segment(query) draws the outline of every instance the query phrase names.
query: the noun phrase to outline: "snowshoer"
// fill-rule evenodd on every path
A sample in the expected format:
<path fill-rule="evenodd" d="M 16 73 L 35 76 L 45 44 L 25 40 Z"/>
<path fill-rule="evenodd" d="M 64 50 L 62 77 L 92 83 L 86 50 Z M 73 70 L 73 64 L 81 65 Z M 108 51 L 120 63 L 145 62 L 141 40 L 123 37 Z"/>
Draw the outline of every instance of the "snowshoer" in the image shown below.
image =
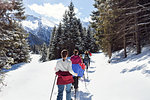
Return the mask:
<path fill-rule="evenodd" d="M 78 54 L 79 52 L 76 48 L 73 53 L 75 54 L 72 56 L 71 55 L 72 67 L 73 71 L 79 75 L 77 76 L 75 76 L 73 77 L 74 81 L 73 85 L 75 90 L 79 89 L 78 88 L 78 81 L 80 76 L 81 78 L 84 74 L 84 71 L 80 65 L 83 63 L 79 55 Z"/>
<path fill-rule="evenodd" d="M 80 67 L 81 66 L 83 70 L 85 70 L 85 66 L 86 67 L 84 63 L 83 62 L 83 58 L 82 54 L 78 55 L 80 56 L 82 63 L 80 63 Z"/>
<path fill-rule="evenodd" d="M 72 63 L 71 61 L 67 59 L 68 55 L 68 51 L 67 50 L 63 50 L 61 53 L 61 55 L 62 59 L 58 60 L 56 66 L 56 75 L 58 75 L 57 82 L 58 87 L 58 91 L 57 100 L 63 100 L 63 93 L 65 85 L 66 87 L 66 100 L 71 100 L 71 86 L 74 81 L 74 80 L 72 75 L 77 76 L 77 73 L 74 73 L 73 69 L 72 71 Z"/>
<path fill-rule="evenodd" d="M 90 57 L 89 56 L 93 55 L 88 51 L 86 50 L 84 53 L 84 63 L 86 66 L 87 71 L 88 69 L 88 68 L 90 64 Z"/>

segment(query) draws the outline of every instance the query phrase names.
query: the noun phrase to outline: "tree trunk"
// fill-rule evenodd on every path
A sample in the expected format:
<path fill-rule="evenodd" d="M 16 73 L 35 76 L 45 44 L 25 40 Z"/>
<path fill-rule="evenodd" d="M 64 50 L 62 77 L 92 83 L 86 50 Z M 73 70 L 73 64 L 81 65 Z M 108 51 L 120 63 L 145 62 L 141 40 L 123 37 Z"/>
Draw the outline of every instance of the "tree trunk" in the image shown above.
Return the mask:
<path fill-rule="evenodd" d="M 139 36 L 138 27 L 137 15 L 136 12 L 134 16 L 135 20 L 135 32 L 136 44 L 137 54 L 140 54 L 141 52 L 141 48 Z M 134 5 L 136 8 L 138 0 L 135 0 L 135 3 Z M 137 10 L 138 9 L 135 9 L 135 13 Z"/>
<path fill-rule="evenodd" d="M 124 40 L 123 38 L 124 43 L 123 41 L 124 45 L 123 43 L 124 47 L 124 58 L 128 57 L 127 56 L 126 47 L 126 35 L 124 35 Z"/>
<path fill-rule="evenodd" d="M 112 53 L 111 47 L 111 43 L 108 43 L 108 53 L 109 59 L 111 59 Z"/>

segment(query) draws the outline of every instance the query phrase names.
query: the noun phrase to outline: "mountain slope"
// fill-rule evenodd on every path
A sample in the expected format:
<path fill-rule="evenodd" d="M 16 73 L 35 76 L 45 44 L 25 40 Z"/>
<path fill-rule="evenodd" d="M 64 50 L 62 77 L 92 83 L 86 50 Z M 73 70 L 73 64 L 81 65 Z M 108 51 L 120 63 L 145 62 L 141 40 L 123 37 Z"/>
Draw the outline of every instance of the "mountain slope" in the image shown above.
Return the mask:
<path fill-rule="evenodd" d="M 31 33 L 30 32 L 28 39 L 29 45 L 42 45 L 45 41 L 39 38 L 35 35 Z"/>
<path fill-rule="evenodd" d="M 24 28 L 27 32 L 32 34 L 36 36 L 40 39 L 40 41 L 46 42 L 48 45 L 50 40 L 50 35 L 52 31 L 53 27 L 53 25 L 56 25 L 54 23 L 42 18 L 39 18 L 32 15 L 26 15 L 26 17 L 27 17 L 25 21 L 22 21 L 22 24 Z M 32 38 L 30 37 L 29 37 L 30 39 Z M 33 41 L 35 41 L 34 39 Z"/>
<path fill-rule="evenodd" d="M 48 19 L 40 17 L 42 18 L 39 18 L 32 15 L 26 15 L 26 20 L 21 22 L 23 23 L 22 24 L 24 28 L 27 32 L 31 34 L 29 37 L 29 42 L 30 42 L 29 44 L 31 45 L 38 44 L 36 45 L 41 44 L 41 41 L 43 42 L 47 42 L 45 43 L 49 44 L 51 32 L 52 32 L 54 25 L 58 26 L 57 25 L 57 24 L 53 22 L 48 20 Z M 87 28 L 89 25 L 89 23 L 87 22 L 82 22 L 83 26 Z M 39 41 L 40 43 L 36 42 Z M 34 35 L 34 39 L 33 37 Z"/>

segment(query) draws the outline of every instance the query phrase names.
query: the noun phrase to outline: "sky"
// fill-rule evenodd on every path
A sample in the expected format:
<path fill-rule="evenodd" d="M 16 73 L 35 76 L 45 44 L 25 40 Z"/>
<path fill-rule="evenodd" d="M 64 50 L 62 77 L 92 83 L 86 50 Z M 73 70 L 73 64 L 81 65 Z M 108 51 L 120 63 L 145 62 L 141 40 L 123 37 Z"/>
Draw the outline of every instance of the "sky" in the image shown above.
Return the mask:
<path fill-rule="evenodd" d="M 23 1 L 25 8 L 25 13 L 31 15 L 35 15 L 33 16 L 39 17 L 43 19 L 46 19 L 54 22 L 55 23 L 59 23 L 62 19 L 63 15 L 65 11 L 68 7 L 71 1 L 71 0 L 23 0 Z M 81 19 L 81 21 L 87 22 L 90 20 L 90 16 L 91 12 L 94 10 L 93 3 L 94 5 L 94 0 L 72 0 L 73 3 L 74 4 L 76 16 Z"/>

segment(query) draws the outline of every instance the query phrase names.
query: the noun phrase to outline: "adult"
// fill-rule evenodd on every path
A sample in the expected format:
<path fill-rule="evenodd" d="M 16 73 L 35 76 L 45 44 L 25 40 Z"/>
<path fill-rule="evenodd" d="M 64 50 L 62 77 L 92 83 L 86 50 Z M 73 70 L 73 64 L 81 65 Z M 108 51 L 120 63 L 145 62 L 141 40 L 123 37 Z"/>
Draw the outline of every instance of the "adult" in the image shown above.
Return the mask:
<path fill-rule="evenodd" d="M 63 50 L 61 53 L 61 55 L 62 59 L 58 60 L 56 66 L 56 75 L 58 75 L 57 82 L 58 87 L 58 91 L 57 100 L 63 100 L 63 93 L 65 85 L 66 87 L 66 100 L 71 100 L 71 86 L 73 82 L 74 82 L 73 77 L 72 75 L 77 76 L 77 73 L 74 73 L 73 69 L 72 71 L 72 63 L 71 61 L 67 59 L 68 55 L 68 51 L 67 50 Z"/>
<path fill-rule="evenodd" d="M 79 55 L 78 56 L 79 52 L 76 48 L 73 52 L 74 54 L 71 56 L 72 66 L 73 71 L 79 75 L 77 76 L 75 76 L 73 77 L 74 81 L 73 85 L 75 90 L 79 89 L 78 88 L 78 82 L 80 76 L 81 78 L 84 74 L 84 71 L 80 65 L 82 62 L 82 61 Z"/>
<path fill-rule="evenodd" d="M 91 56 L 91 52 L 90 54 L 89 51 L 86 50 L 84 53 L 84 63 L 86 66 L 87 72 L 88 70 L 88 68 L 90 64 L 90 57 L 88 56 Z"/>

